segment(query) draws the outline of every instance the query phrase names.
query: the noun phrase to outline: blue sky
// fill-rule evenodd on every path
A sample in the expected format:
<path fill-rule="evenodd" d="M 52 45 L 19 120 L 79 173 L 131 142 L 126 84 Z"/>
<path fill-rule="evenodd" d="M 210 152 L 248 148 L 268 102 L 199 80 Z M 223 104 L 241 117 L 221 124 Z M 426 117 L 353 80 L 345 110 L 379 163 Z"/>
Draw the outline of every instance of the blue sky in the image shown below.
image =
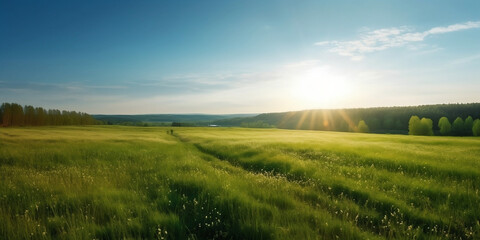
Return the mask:
<path fill-rule="evenodd" d="M 153 113 L 249 113 L 272 112 L 320 108 L 340 108 L 468 102 L 479 102 L 480 76 L 480 1 L 207 1 L 0 1 L 0 102 L 9 102 L 92 113 L 117 113 L 130 114 Z"/>

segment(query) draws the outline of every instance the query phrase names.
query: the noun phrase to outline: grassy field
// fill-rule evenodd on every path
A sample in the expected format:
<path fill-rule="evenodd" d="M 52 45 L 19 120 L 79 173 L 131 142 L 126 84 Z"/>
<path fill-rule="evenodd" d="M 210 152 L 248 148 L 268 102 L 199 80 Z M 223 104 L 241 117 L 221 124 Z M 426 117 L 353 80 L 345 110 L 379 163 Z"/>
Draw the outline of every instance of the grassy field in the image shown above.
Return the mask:
<path fill-rule="evenodd" d="M 480 138 L 402 136 L 310 131 L 221 128 L 176 128 L 173 135 L 167 134 L 167 128 L 147 128 L 108 126 L 83 127 L 0 128 L 0 239 L 117 239 L 121 238 L 144 239 L 426 239 L 480 239 Z"/>

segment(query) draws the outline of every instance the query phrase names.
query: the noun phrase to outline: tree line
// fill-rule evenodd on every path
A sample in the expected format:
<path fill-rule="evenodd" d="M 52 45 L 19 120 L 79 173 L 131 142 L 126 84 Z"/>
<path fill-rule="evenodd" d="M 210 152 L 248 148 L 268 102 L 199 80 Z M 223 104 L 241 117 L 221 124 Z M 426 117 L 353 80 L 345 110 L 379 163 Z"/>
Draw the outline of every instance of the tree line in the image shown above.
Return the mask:
<path fill-rule="evenodd" d="M 480 119 L 473 120 L 473 117 L 469 116 L 464 121 L 461 117 L 457 117 L 451 124 L 447 117 L 441 117 L 438 122 L 438 126 L 440 135 L 447 136 L 480 136 Z M 433 123 L 431 119 L 427 118 L 423 118 L 421 119 L 417 116 L 411 116 L 409 123 L 409 135 L 424 135 L 429 136 L 434 135 L 433 128 Z"/>
<path fill-rule="evenodd" d="M 55 109 L 45 109 L 41 107 L 35 107 L 28 105 L 22 107 L 22 106 L 16 103 L 3 103 L 0 107 L 0 126 L 6 127 L 15 126 L 35 126 L 58 125 L 87 125 L 100 124 L 101 122 L 93 118 L 93 117 L 86 113 L 71 111 L 62 111 Z"/>
<path fill-rule="evenodd" d="M 260 121 L 250 122 L 242 122 L 240 126 L 242 127 L 249 128 L 274 128 L 275 126 L 259 120 Z"/>
<path fill-rule="evenodd" d="M 357 124 L 362 120 L 368 125 L 369 132 L 378 133 L 389 133 L 408 134 L 409 130 L 409 120 L 411 116 L 420 116 L 432 119 L 433 133 L 439 135 L 439 131 L 438 122 L 441 117 L 446 117 L 449 119 L 455 119 L 458 117 L 465 119 L 471 115 L 473 119 L 480 118 L 480 103 L 469 103 L 467 104 L 445 104 L 416 106 L 394 107 L 360 108 L 344 109 L 323 109 L 261 114 L 253 117 L 247 117 L 217 120 L 210 123 L 222 126 L 239 126 L 260 121 L 277 127 L 283 129 L 298 129 L 311 130 L 334 131 L 360 131 Z M 362 125 L 362 130 L 366 129 Z"/>

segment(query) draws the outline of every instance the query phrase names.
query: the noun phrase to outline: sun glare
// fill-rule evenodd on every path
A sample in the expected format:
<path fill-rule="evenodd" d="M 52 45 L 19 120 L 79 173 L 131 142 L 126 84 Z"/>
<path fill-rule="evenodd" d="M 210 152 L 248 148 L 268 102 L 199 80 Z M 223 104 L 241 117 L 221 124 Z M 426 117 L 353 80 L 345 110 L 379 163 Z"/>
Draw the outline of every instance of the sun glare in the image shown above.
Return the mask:
<path fill-rule="evenodd" d="M 335 73 L 329 67 L 323 66 L 325 67 L 314 67 L 297 72 L 292 77 L 292 94 L 297 100 L 310 107 L 325 107 L 345 99 L 350 92 L 350 86 L 348 85 L 343 77 Z"/>

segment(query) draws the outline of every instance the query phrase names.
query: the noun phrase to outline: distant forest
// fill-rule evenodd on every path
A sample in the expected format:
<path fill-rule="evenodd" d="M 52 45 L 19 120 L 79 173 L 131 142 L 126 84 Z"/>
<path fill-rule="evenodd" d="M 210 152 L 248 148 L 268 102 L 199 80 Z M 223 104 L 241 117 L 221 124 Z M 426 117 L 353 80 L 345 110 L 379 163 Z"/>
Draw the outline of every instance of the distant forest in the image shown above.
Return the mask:
<path fill-rule="evenodd" d="M 96 119 L 102 121 L 108 125 L 121 125 L 144 126 L 169 126 L 173 125 L 180 126 L 208 126 L 210 122 L 218 120 L 234 118 L 241 117 L 253 117 L 259 114 L 225 114 L 221 115 L 203 114 L 142 114 L 140 115 L 91 115 Z"/>
<path fill-rule="evenodd" d="M 41 107 L 24 106 L 14 103 L 3 103 L 0 107 L 0 126 L 6 127 L 15 126 L 35 126 L 58 125 L 88 125 L 99 124 L 102 123 L 91 116 L 85 113 L 70 111 L 62 111 L 55 109 L 45 109 Z"/>
<path fill-rule="evenodd" d="M 447 135 L 441 132 L 438 123 L 441 118 L 448 118 L 449 124 L 452 123 L 452 135 L 455 131 L 454 119 L 458 122 L 458 118 L 465 120 L 476 119 L 480 118 L 480 103 L 458 104 L 447 104 L 397 107 L 360 108 L 352 109 L 326 109 L 297 111 L 277 113 L 266 113 L 258 115 L 247 114 L 227 115 L 180 114 L 122 115 L 91 115 L 84 113 L 72 111 L 62 111 L 54 109 L 45 109 L 41 107 L 24 106 L 14 103 L 3 103 L 0 107 L 0 126 L 34 126 L 57 125 L 77 125 L 110 124 L 138 125 L 147 126 L 153 125 L 196 126 L 231 126 L 257 128 L 271 128 L 333 131 L 358 131 L 363 132 L 409 134 L 409 121 L 412 116 L 417 116 L 421 119 L 425 118 L 432 119 L 433 135 Z M 368 129 L 363 131 L 360 125 Z"/>
<path fill-rule="evenodd" d="M 430 118 L 433 122 L 433 128 L 435 132 L 439 132 L 438 123 L 439 119 L 446 116 L 451 122 L 458 117 L 465 119 L 470 116 L 474 119 L 480 118 L 480 103 L 470 103 L 468 104 L 448 104 L 396 107 L 360 108 L 353 109 L 309 110 L 278 113 L 265 113 L 254 117 L 227 119 L 214 121 L 213 124 L 224 126 L 251 126 L 259 125 L 259 127 L 264 126 L 275 127 L 283 129 L 321 130 L 330 131 L 351 131 L 362 119 L 368 125 L 370 132 L 377 133 L 398 133 L 407 134 L 409 130 L 409 119 L 415 115 L 421 118 Z"/>

